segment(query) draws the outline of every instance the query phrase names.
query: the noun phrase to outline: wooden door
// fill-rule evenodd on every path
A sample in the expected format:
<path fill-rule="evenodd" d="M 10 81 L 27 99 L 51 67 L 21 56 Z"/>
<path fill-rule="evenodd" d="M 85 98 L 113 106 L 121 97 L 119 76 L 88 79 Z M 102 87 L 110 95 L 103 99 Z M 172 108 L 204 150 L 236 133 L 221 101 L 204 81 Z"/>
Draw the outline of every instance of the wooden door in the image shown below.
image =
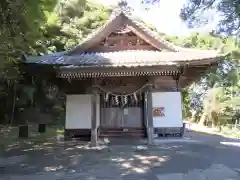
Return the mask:
<path fill-rule="evenodd" d="M 102 114 L 101 118 L 101 122 L 100 126 L 102 127 L 111 128 L 115 128 L 122 127 L 122 114 L 123 114 L 120 108 L 116 108 L 112 107 L 114 108 L 101 108 L 101 114 Z"/>
<path fill-rule="evenodd" d="M 142 108 L 140 107 L 127 107 L 129 108 L 124 108 L 123 113 L 123 126 L 126 127 L 142 127 L 143 124 L 142 119 Z"/>
<path fill-rule="evenodd" d="M 126 104 L 116 104 L 113 98 L 109 97 L 110 100 L 106 102 L 105 100 L 104 102 L 104 98 L 101 98 L 101 112 L 100 127 L 109 128 L 135 128 L 142 127 L 143 125 L 143 100 L 139 96 L 139 100 L 134 102 L 135 101 L 131 102 L 131 101 Z"/>

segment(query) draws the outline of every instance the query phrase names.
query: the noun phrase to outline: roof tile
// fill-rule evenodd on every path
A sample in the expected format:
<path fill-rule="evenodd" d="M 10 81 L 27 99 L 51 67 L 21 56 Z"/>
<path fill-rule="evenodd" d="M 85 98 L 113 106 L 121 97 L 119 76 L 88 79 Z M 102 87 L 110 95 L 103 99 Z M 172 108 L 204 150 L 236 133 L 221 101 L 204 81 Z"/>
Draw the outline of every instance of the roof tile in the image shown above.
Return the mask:
<path fill-rule="evenodd" d="M 34 60 L 29 57 L 27 58 L 27 62 L 32 62 L 42 64 L 70 65 L 76 65 L 96 67 L 105 66 L 107 67 L 112 66 L 151 66 L 165 64 L 177 64 L 181 62 L 197 61 L 202 60 L 212 59 L 222 56 L 214 51 L 203 51 L 203 50 L 184 52 L 185 51 L 175 52 L 162 52 L 156 51 L 134 50 L 130 51 L 121 51 L 101 53 L 83 53 L 70 56 L 66 54 L 58 55 L 52 55 L 40 56 L 36 61 L 36 57 L 34 57 Z"/>
<path fill-rule="evenodd" d="M 119 12 L 116 16 L 112 16 L 105 25 L 101 27 L 88 36 L 81 44 L 69 51 L 55 53 L 43 56 L 36 57 L 32 56 L 26 57 L 26 63 L 50 64 L 53 65 L 75 65 L 83 67 L 103 67 L 124 66 L 128 67 L 135 66 L 151 66 L 165 64 L 177 64 L 190 62 L 192 63 L 196 62 L 201 63 L 209 63 L 216 61 L 216 57 L 217 58 L 224 55 L 216 51 L 206 50 L 201 50 L 191 49 L 179 47 L 167 41 L 156 33 L 152 31 L 147 27 L 141 23 L 133 20 L 122 12 Z M 114 29 L 117 24 L 121 23 L 126 18 L 128 23 L 129 23 L 140 32 L 148 35 L 145 36 L 155 40 L 156 46 L 161 43 L 171 51 L 162 51 L 133 50 L 124 51 L 107 52 L 97 53 L 88 53 L 86 48 L 90 46 L 98 40 L 105 36 L 110 31 Z M 81 51 L 74 51 L 80 47 Z M 205 60 L 209 62 L 203 61 Z"/>

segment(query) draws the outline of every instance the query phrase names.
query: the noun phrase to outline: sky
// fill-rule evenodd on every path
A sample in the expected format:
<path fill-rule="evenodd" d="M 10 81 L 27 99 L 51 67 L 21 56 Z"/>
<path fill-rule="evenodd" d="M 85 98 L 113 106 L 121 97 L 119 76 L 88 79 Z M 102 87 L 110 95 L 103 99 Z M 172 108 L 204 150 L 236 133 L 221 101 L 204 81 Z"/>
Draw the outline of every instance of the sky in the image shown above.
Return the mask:
<path fill-rule="evenodd" d="M 133 15 L 139 17 L 145 22 L 154 26 L 160 32 L 165 33 L 171 35 L 188 35 L 192 32 L 196 32 L 196 31 L 204 33 L 209 32 L 213 29 L 214 29 L 218 21 L 218 20 L 214 13 L 209 13 L 208 15 L 209 20 L 210 18 L 210 23 L 201 27 L 193 29 L 189 29 L 185 23 L 181 20 L 179 16 L 180 12 L 181 9 L 186 2 L 186 0 L 162 0 L 157 4 L 153 5 L 149 5 L 149 9 L 150 10 L 146 11 L 144 5 L 140 4 L 139 0 L 128 0 L 128 4 L 134 9 Z M 113 5 L 117 4 L 118 0 L 95 0 L 102 4 L 107 5 Z"/>

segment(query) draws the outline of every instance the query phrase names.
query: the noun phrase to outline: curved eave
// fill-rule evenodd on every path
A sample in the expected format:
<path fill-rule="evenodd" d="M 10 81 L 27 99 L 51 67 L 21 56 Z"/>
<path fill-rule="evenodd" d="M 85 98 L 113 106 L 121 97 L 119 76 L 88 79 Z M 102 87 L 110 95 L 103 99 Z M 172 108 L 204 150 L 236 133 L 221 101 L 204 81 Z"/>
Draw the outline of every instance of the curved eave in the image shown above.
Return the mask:
<path fill-rule="evenodd" d="M 35 57 L 28 57 L 25 63 L 56 65 L 61 66 L 65 66 L 69 68 L 69 66 L 78 66 L 79 68 L 100 67 L 136 67 L 166 65 L 177 66 L 185 64 L 198 65 L 211 64 L 216 62 L 222 57 L 226 55 L 222 54 L 217 54 L 216 51 L 202 51 L 198 50 L 186 52 L 164 52 L 154 51 L 134 50 L 129 51 L 119 51 L 103 53 L 83 53 L 70 56 L 63 54 L 55 54 L 43 56 Z"/>

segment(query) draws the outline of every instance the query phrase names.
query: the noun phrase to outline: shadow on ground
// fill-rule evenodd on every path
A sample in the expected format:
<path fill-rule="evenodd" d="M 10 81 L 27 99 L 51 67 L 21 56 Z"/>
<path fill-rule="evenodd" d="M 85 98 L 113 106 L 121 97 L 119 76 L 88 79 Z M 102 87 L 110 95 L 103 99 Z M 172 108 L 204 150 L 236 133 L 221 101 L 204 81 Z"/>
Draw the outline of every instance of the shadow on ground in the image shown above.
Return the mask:
<path fill-rule="evenodd" d="M 228 145 L 229 146 L 239 146 L 240 148 L 240 139 L 226 137 L 222 135 L 212 134 L 208 134 L 210 133 L 195 131 L 197 130 L 186 129 L 185 132 L 185 137 L 206 143 L 215 145 L 219 144 L 226 145 L 226 149 Z"/>
<path fill-rule="evenodd" d="M 124 141 L 115 141 L 115 143 L 107 144 L 103 142 L 98 148 L 91 148 L 88 143 L 79 141 L 69 141 L 61 142 L 51 138 L 44 141 L 36 142 L 32 141 L 14 149 L 8 149 L 1 154 L 0 165 L 0 173 L 3 177 L 14 176 L 19 180 L 19 177 L 33 179 L 37 173 L 42 178 L 49 177 L 49 179 L 56 179 L 60 178 L 69 179 L 112 179 L 147 179 L 156 180 L 159 174 L 180 173 L 185 173 L 199 169 L 207 169 L 214 164 L 219 164 L 232 169 L 240 168 L 240 162 L 237 157 L 240 155 L 240 147 L 231 148 L 230 147 L 219 143 L 224 140 L 216 135 L 209 135 L 204 133 L 192 132 L 187 131 L 185 136 L 195 138 L 195 139 L 208 141 L 211 143 L 187 143 L 175 142 L 158 144 L 157 146 L 148 146 L 142 141 L 138 141 L 129 139 Z M 214 146 L 212 142 L 217 143 Z"/>

